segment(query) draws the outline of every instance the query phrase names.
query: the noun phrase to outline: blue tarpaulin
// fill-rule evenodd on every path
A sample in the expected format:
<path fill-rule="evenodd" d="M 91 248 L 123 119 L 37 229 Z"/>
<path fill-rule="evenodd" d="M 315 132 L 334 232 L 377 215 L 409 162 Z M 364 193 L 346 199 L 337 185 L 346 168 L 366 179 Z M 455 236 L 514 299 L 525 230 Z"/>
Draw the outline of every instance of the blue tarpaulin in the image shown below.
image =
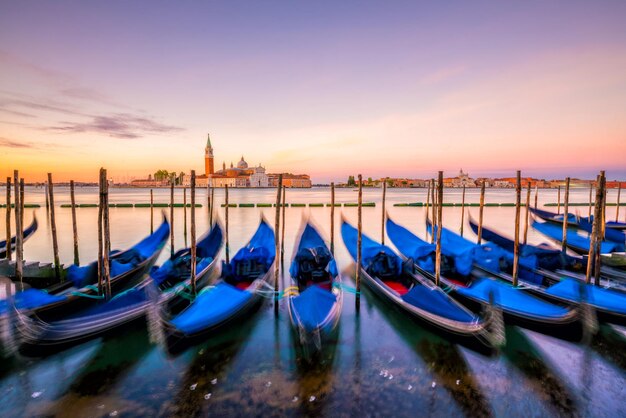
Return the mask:
<path fill-rule="evenodd" d="M 430 289 L 424 286 L 419 285 L 413 287 L 409 292 L 401 297 L 405 302 L 429 312 L 446 318 L 451 320 L 463 322 L 475 322 L 480 319 L 476 316 L 469 313 L 452 302 L 447 295 L 436 289 Z"/>
<path fill-rule="evenodd" d="M 299 318 L 306 331 L 310 332 L 316 329 L 325 321 L 337 300 L 335 294 L 316 285 L 312 285 L 305 289 L 300 295 L 293 297 L 292 302 Z"/>
<path fill-rule="evenodd" d="M 546 293 L 566 299 L 577 303 L 581 303 L 581 291 L 587 303 L 620 314 L 626 315 L 626 295 L 622 293 L 601 288 L 597 286 L 570 279 L 563 279 L 558 283 L 546 289 Z"/>

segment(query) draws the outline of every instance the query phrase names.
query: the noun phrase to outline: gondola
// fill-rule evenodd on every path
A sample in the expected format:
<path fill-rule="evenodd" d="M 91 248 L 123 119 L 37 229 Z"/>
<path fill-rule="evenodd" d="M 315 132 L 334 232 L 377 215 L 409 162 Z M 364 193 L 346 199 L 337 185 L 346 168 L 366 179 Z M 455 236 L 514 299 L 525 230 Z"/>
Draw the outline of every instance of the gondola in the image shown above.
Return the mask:
<path fill-rule="evenodd" d="M 38 227 L 38 221 L 33 211 L 33 219 L 31 223 L 27 228 L 23 230 L 23 242 L 25 242 L 37 231 Z M 0 258 L 5 258 L 7 251 L 7 242 L 7 240 L 0 241 Z M 16 240 L 17 240 L 16 236 L 12 236 L 10 240 L 10 248 L 12 253 L 14 253 L 16 248 Z"/>
<path fill-rule="evenodd" d="M 244 319 L 262 302 L 263 292 L 268 290 L 268 282 L 273 273 L 273 268 L 275 260 L 275 233 L 263 217 L 257 230 L 247 245 L 240 249 L 228 264 L 223 261 L 221 276 L 217 283 L 202 290 L 189 306 L 178 314 L 170 318 L 163 316 L 163 323 L 167 345 L 170 352 L 176 352 L 190 344 L 224 328 L 225 326 Z"/>
<path fill-rule="evenodd" d="M 505 322 L 530 328 L 548 334 L 576 340 L 582 338 L 582 326 L 577 309 L 550 303 L 530 295 L 520 289 L 492 278 L 476 275 L 474 264 L 481 264 L 497 271 L 505 255 L 497 246 L 490 244 L 480 246 L 469 241 L 445 228 L 442 228 L 441 241 L 442 263 L 442 272 L 440 283 L 450 295 L 474 311 L 485 308 L 493 301 L 503 312 Z M 413 259 L 415 268 L 426 277 L 434 281 L 434 253 L 432 244 L 426 243 L 408 230 L 388 219 L 387 224 L 387 232 L 392 242 L 407 258 Z M 432 232 L 432 227 L 427 219 L 427 229 Z"/>
<path fill-rule="evenodd" d="M 564 253 L 560 250 L 544 243 L 539 245 L 524 244 L 520 244 L 520 255 L 524 258 L 531 258 L 536 261 L 532 262 L 530 266 L 522 266 L 522 271 L 525 275 L 530 271 L 540 275 L 532 279 L 540 279 L 544 276 L 553 281 L 558 281 L 564 275 L 573 278 L 581 279 L 586 271 L 586 266 L 587 262 L 586 258 L 578 255 L 574 256 Z M 626 290 L 624 283 L 626 283 L 626 273 L 618 269 L 603 265 L 601 285 L 604 287 L 615 287 L 622 290 Z M 485 240 L 493 243 L 512 254 L 514 250 L 514 241 L 482 225 L 482 236 Z M 470 215 L 469 220 L 470 226 L 474 233 L 478 233 L 479 226 L 474 219 Z"/>
<path fill-rule="evenodd" d="M 340 318 L 343 299 L 343 293 L 341 289 L 341 277 L 338 272 L 336 262 L 324 240 L 316 229 L 310 222 L 306 222 L 294 251 L 294 256 L 290 267 L 291 287 L 287 289 L 290 321 L 296 336 L 306 355 L 311 355 L 321 350 L 324 341 L 328 339 L 336 329 Z"/>
<path fill-rule="evenodd" d="M 188 304 L 191 281 L 191 251 L 189 247 L 179 251 L 159 268 L 153 267 L 148 277 L 136 286 L 115 296 L 107 302 L 54 322 L 46 322 L 18 314 L 18 327 L 21 343 L 20 352 L 28 354 L 45 353 L 67 347 L 108 332 L 146 317 L 153 309 L 179 309 Z M 217 263 L 217 256 L 221 248 L 223 235 L 221 226 L 217 222 L 208 233 L 197 242 L 196 277 L 196 287 L 201 290 L 207 283 L 210 273 Z M 158 323 L 159 318 L 157 316 L 149 319 Z"/>
<path fill-rule="evenodd" d="M 501 345 L 504 341 L 503 329 L 497 331 L 500 335 L 492 334 L 489 329 L 497 323 L 496 315 L 490 314 L 486 320 L 471 312 L 452 298 L 447 293 L 419 274 L 415 274 L 410 261 L 405 263 L 390 247 L 378 243 L 362 233 L 362 259 L 361 276 L 363 283 L 381 298 L 437 332 L 483 351 L 492 349 L 494 345 Z M 343 219 L 341 230 L 344 243 L 353 259 L 357 259 L 357 230 Z"/>
<path fill-rule="evenodd" d="M 580 229 L 567 229 L 566 233 L 567 239 L 567 247 L 578 254 L 588 254 L 590 246 L 590 239 L 588 234 L 583 235 L 579 234 Z M 563 237 L 563 231 L 562 226 L 547 222 L 543 222 L 543 223 L 533 220 L 531 224 L 533 228 L 540 232 L 557 243 L 562 243 Z M 625 242 L 616 242 L 605 240 L 601 242 L 601 253 L 606 254 L 616 252 L 624 252 L 626 247 Z"/>
<path fill-rule="evenodd" d="M 615 221 L 609 221 L 605 223 L 605 240 L 623 244 L 626 240 L 626 233 L 622 231 L 626 229 L 626 223 L 623 223 Z M 585 231 L 591 233 L 593 225 L 592 226 L 593 217 L 582 217 L 568 212 L 568 227 L 571 227 L 575 229 L 580 229 Z M 534 215 L 543 220 L 550 223 L 559 225 L 563 224 L 564 215 L 529 207 L 529 209 Z"/>
<path fill-rule="evenodd" d="M 553 274 L 549 274 L 541 268 L 535 268 L 531 270 L 522 268 L 520 272 L 520 283 L 526 291 L 547 300 L 557 303 L 578 306 L 584 302 L 595 309 L 600 320 L 618 324 L 625 324 L 626 318 L 626 293 L 585 283 L 581 281 Z M 493 242 L 508 251 L 512 250 L 513 241 L 483 226 L 482 233 L 485 239 Z M 541 266 L 542 260 L 538 257 L 543 256 L 543 262 L 551 265 L 555 263 L 548 260 L 547 254 L 550 254 L 546 248 L 540 248 L 529 245 L 522 245 L 520 249 L 521 256 L 533 256 L 539 259 L 538 266 Z M 513 279 L 510 275 L 500 272 L 495 272 L 483 267 L 484 271 L 510 283 Z M 557 258 L 562 257 L 570 257 L 563 254 L 558 250 L 553 250 L 552 256 Z M 470 226 L 476 231 L 478 227 L 470 217 Z"/>
<path fill-rule="evenodd" d="M 103 301 L 104 296 L 99 294 L 97 261 L 83 267 L 72 265 L 68 270 L 66 281 L 43 290 L 31 289 L 19 291 L 12 296 L 10 301 L 3 299 L 0 303 L 0 315 L 4 314 L 13 306 L 23 314 L 36 316 L 40 319 L 46 321 L 56 320 Z M 159 228 L 136 245 L 125 251 L 112 251 L 110 258 L 110 282 L 112 295 L 136 284 L 152 267 L 159 255 L 169 236 L 170 230 L 169 223 L 165 219 Z"/>

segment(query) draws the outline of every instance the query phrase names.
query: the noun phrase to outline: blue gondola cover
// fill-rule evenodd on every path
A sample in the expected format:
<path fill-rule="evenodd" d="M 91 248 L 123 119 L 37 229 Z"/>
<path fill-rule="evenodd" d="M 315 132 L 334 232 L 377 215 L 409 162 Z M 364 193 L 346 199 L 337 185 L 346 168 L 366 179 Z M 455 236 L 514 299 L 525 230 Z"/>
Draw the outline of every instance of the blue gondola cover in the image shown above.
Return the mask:
<path fill-rule="evenodd" d="M 451 302 L 449 298 L 438 290 L 426 288 L 425 286 L 414 286 L 409 292 L 401 297 L 404 301 L 412 305 L 427 311 L 454 321 L 465 322 L 477 322 L 479 318 L 469 313 L 455 304 Z"/>
<path fill-rule="evenodd" d="M 318 286 L 312 285 L 307 288 L 299 295 L 293 298 L 294 307 L 306 331 L 310 332 L 314 330 L 325 321 L 330 311 L 333 307 L 337 299 L 335 294 Z"/>

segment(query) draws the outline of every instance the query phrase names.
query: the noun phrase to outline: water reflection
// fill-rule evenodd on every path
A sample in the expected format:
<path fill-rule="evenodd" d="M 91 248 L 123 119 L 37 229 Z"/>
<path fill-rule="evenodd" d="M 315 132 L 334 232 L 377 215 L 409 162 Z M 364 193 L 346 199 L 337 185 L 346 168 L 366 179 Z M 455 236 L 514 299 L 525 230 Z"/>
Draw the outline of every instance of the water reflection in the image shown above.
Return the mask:
<path fill-rule="evenodd" d="M 376 307 L 385 319 L 403 339 L 425 362 L 429 371 L 434 375 L 433 386 L 442 385 L 468 416 L 483 417 L 492 415 L 489 405 L 469 371 L 464 359 L 459 352 L 457 346 L 422 328 L 407 316 L 389 307 L 367 288 L 363 287 L 361 292 L 367 302 L 367 306 Z M 395 373 L 400 375 L 404 371 L 400 369 L 395 369 Z M 429 411 L 434 412 L 433 405 L 429 404 Z M 431 402 L 433 396 L 431 391 L 429 395 Z"/>

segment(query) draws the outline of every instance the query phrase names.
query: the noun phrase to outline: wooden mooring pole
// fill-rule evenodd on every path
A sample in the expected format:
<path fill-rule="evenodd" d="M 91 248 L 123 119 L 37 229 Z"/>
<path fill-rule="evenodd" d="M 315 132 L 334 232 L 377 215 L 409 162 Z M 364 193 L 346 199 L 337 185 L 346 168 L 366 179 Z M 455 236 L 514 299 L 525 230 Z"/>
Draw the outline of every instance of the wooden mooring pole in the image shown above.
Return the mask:
<path fill-rule="evenodd" d="M 483 216 L 484 212 L 485 194 L 485 183 L 484 179 L 481 183 L 480 199 L 479 210 L 479 221 L 477 237 L 477 241 L 478 245 L 482 245 L 482 234 Z"/>
<path fill-rule="evenodd" d="M 461 206 L 462 210 L 461 217 L 460 234 L 462 238 L 464 234 L 464 224 L 465 204 L 466 185 L 463 185 L 462 196 L 462 204 Z"/>
<path fill-rule="evenodd" d="M 335 189 L 334 182 L 331 182 L 331 198 L 330 221 L 330 250 L 332 255 L 334 255 L 334 221 L 335 215 L 334 217 L 335 197 Z"/>
<path fill-rule="evenodd" d="M 12 186 L 11 181 L 11 177 L 7 177 L 6 196 L 6 244 L 7 242 L 6 249 L 5 257 L 8 261 L 12 259 L 11 234 L 11 188 Z"/>
<path fill-rule="evenodd" d="M 15 276 L 15 280 L 20 282 L 21 287 L 23 290 L 23 257 L 22 234 L 19 232 L 23 230 L 21 222 L 21 216 L 19 212 L 21 207 L 19 191 L 19 174 L 18 170 L 14 170 L 14 189 L 15 199 L 14 197 L 15 205 L 14 211 L 15 217 L 16 241 L 16 257 Z"/>
<path fill-rule="evenodd" d="M 593 183 L 589 183 L 589 214 L 587 215 L 590 219 L 591 217 L 591 206 L 593 206 L 591 203 L 591 196 L 593 192 Z"/>
<path fill-rule="evenodd" d="M 591 278 L 594 273 L 595 256 L 596 248 L 596 243 L 598 232 L 598 207 L 600 203 L 600 176 L 598 174 L 596 184 L 596 195 L 594 205 L 594 215 L 592 225 L 592 230 L 590 236 L 590 246 L 587 259 L 587 264 L 585 280 L 587 284 L 591 283 Z"/>
<path fill-rule="evenodd" d="M 563 222 L 562 227 L 562 246 L 561 250 L 564 255 L 567 250 L 567 235 L 568 221 L 569 199 L 570 177 L 567 177 L 566 180 L 564 202 Z"/>
<path fill-rule="evenodd" d="M 191 282 L 192 292 L 195 297 L 197 292 L 196 285 L 196 235 L 195 210 L 195 195 L 196 177 L 195 170 L 191 170 L 191 197 L 190 195 L 191 203 L 190 218 L 191 226 L 190 224 L 191 244 L 191 261 L 190 265 L 191 271 Z"/>
<path fill-rule="evenodd" d="M 184 235 L 185 245 L 186 247 L 187 237 L 187 188 L 183 186 L 183 208 L 184 218 L 183 222 L 184 230 Z"/>
<path fill-rule="evenodd" d="M 24 217 L 25 209 L 24 211 L 25 206 L 24 179 L 25 178 L 20 178 L 20 210 L 21 224 L 24 228 Z M 21 231 L 16 231 L 16 232 L 21 234 L 22 236 L 22 244 L 23 242 L 23 230 Z"/>
<path fill-rule="evenodd" d="M 175 177 L 171 175 L 170 196 L 170 238 L 171 254 L 171 258 L 173 258 L 175 253 L 175 235 L 174 230 L 175 232 L 174 225 L 174 187 Z"/>
<path fill-rule="evenodd" d="M 215 188 L 213 187 L 211 187 L 211 197 L 209 219 L 210 225 L 213 225 L 213 218 L 215 202 L 214 195 Z"/>
<path fill-rule="evenodd" d="M 97 224 L 98 232 L 98 259 L 97 263 L 98 267 L 98 283 L 99 295 L 105 295 L 104 272 L 104 248 L 103 217 L 104 207 L 103 196 L 102 167 L 99 173 L 99 189 L 98 220 Z"/>
<path fill-rule="evenodd" d="M 361 279 L 362 257 L 362 176 L 360 173 L 358 176 L 359 185 L 358 192 L 357 222 L 357 249 L 356 272 L 355 280 L 356 288 L 356 299 L 355 297 L 356 309 L 359 310 L 360 308 L 360 283 Z"/>
<path fill-rule="evenodd" d="M 48 185 L 50 208 L 50 217 L 53 246 L 55 277 L 57 281 L 60 281 L 60 266 L 59 251 L 57 235 L 56 222 L 55 216 L 54 197 L 54 188 L 52 178 L 52 174 L 48 172 Z"/>
<path fill-rule="evenodd" d="M 277 185 L 276 207 L 275 216 L 275 253 L 277 258 L 280 251 L 279 226 L 280 228 L 280 209 L 282 186 L 282 181 L 283 179 L 282 174 L 279 174 Z M 279 275 L 280 265 L 276 259 L 274 269 L 274 282 L 275 302 L 274 306 L 276 315 L 278 313 L 279 301 Z"/>
<path fill-rule="evenodd" d="M 442 223 L 443 189 L 443 171 L 438 171 L 438 181 L 437 188 L 438 186 L 437 201 L 437 223 L 436 227 L 437 229 L 436 238 L 436 254 L 435 277 L 435 284 L 439 287 L 441 272 L 441 247 Z"/>
<path fill-rule="evenodd" d="M 598 206 L 598 214 L 597 233 L 595 243 L 596 248 L 595 251 L 594 274 L 594 284 L 599 287 L 600 284 L 601 262 L 601 245 L 605 237 L 604 233 L 606 222 L 605 209 L 606 211 L 606 178 L 605 171 L 600 171 L 600 202 Z"/>
<path fill-rule="evenodd" d="M 70 180 L 70 188 L 71 210 L 72 219 L 73 237 L 74 260 L 74 264 L 77 266 L 80 264 L 79 259 L 78 235 L 76 215 L 75 189 L 74 180 Z"/>
<path fill-rule="evenodd" d="M 225 258 L 226 264 L 230 264 L 230 256 L 229 233 L 229 188 L 226 183 L 224 188 L 225 192 Z M 276 229 L 276 234 L 278 234 L 278 229 Z M 276 257 L 278 257 L 278 252 L 276 252 Z"/>
<path fill-rule="evenodd" d="M 618 182 L 618 191 L 617 198 L 616 215 L 615 222 L 619 222 L 620 203 L 621 191 L 621 182 Z"/>
<path fill-rule="evenodd" d="M 516 176 L 516 192 L 515 215 L 515 225 L 514 248 L 514 258 L 512 280 L 512 284 L 515 288 L 518 284 L 519 268 L 519 255 L 520 215 L 521 193 L 521 171 L 518 170 Z"/>
<path fill-rule="evenodd" d="M 561 202 L 561 187 L 559 184 L 557 194 L 557 214 L 560 214 Z"/>
<path fill-rule="evenodd" d="M 538 206 L 538 185 L 537 183 L 535 187 L 534 204 L 534 209 L 536 210 Z"/>
<path fill-rule="evenodd" d="M 103 221 L 104 237 L 103 266 L 107 300 L 111 298 L 112 294 L 111 286 L 110 265 L 110 254 L 111 250 L 110 229 L 109 204 L 107 170 L 102 168 L 103 194 Z M 52 200 L 51 205 L 52 207 Z"/>
<path fill-rule="evenodd" d="M 150 234 L 153 234 L 154 230 L 154 204 L 153 193 L 153 189 L 150 189 Z"/>
<path fill-rule="evenodd" d="M 436 201 L 435 188 L 435 180 L 431 178 L 431 190 L 432 212 L 432 228 L 431 244 L 435 244 L 435 239 L 434 228 L 437 224 L 437 215 L 436 210 L 438 202 Z"/>
<path fill-rule="evenodd" d="M 381 236 L 381 242 L 384 246 L 385 242 L 385 231 L 386 211 L 385 207 L 386 201 L 386 194 L 387 184 L 386 177 L 383 181 L 382 205 L 382 215 Z"/>
<path fill-rule="evenodd" d="M 429 217 L 430 209 L 430 199 L 431 187 L 431 183 L 429 180 L 427 183 L 428 185 L 426 197 L 426 223 L 428 224 L 430 216 Z M 429 236 L 428 227 L 426 231 L 426 235 L 427 241 Z"/>
<path fill-rule="evenodd" d="M 48 212 L 49 208 L 49 202 L 48 187 L 47 183 L 44 185 L 45 199 L 46 212 Z"/>
<path fill-rule="evenodd" d="M 524 227 L 523 244 L 526 245 L 527 243 L 528 232 L 529 224 L 530 218 L 529 220 L 530 211 L 529 207 L 530 205 L 531 185 L 530 181 L 528 181 L 527 188 L 526 200 L 525 205 L 525 222 Z"/>
<path fill-rule="evenodd" d="M 281 263 L 285 262 L 284 261 L 284 248 L 285 232 L 286 218 L 285 214 L 286 206 L 286 188 L 283 184 L 282 189 L 282 211 L 281 240 L 281 247 L 280 251 L 281 257 Z"/>

